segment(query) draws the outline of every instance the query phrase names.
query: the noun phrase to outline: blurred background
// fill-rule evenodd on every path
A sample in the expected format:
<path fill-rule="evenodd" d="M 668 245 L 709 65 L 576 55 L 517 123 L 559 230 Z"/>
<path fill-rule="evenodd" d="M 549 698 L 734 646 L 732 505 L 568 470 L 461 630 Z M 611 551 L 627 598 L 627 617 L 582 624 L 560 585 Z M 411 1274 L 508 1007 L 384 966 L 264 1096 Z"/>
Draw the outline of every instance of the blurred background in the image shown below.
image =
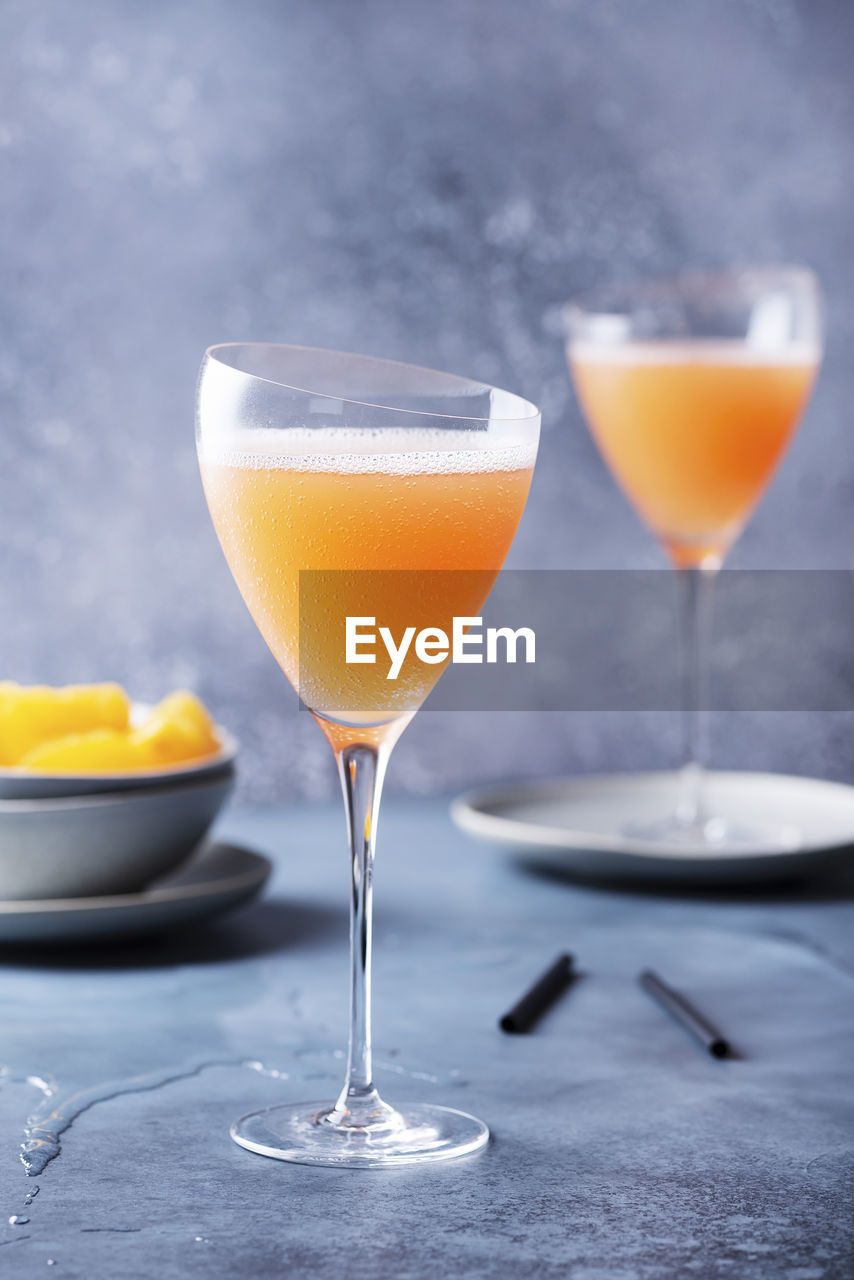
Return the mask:
<path fill-rule="evenodd" d="M 804 261 L 821 275 L 827 296 L 827 355 L 817 391 L 793 448 L 730 562 L 737 567 L 854 568 L 851 342 L 854 338 L 854 87 L 854 6 L 847 0 L 262 0 L 85 0 L 3 0 L 0 4 L 0 396 L 3 446 L 0 470 L 0 676 L 30 683 L 119 679 L 140 699 L 156 699 L 175 686 L 194 687 L 243 742 L 242 799 L 330 795 L 337 787 L 330 750 L 262 643 L 225 566 L 203 502 L 193 444 L 193 387 L 204 347 L 222 340 L 274 340 L 363 351 L 495 381 L 542 405 L 544 434 L 530 502 L 509 562 L 517 568 L 654 567 L 664 562 L 599 461 L 571 393 L 555 315 L 562 300 L 594 283 L 717 263 Z M 678 757 L 678 724 L 672 714 L 443 712 L 422 713 L 401 740 L 388 782 L 390 791 L 449 790 L 496 777 L 673 765 Z M 713 725 L 713 764 L 854 778 L 854 718 L 849 713 L 720 715 Z"/>

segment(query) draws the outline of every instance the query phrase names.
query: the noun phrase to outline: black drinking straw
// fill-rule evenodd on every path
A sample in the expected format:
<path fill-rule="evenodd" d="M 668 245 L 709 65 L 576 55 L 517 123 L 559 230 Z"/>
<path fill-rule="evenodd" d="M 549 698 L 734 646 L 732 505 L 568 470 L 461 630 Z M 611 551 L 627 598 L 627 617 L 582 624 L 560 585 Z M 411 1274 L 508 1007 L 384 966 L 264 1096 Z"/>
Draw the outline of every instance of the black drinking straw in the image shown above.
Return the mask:
<path fill-rule="evenodd" d="M 638 981 L 642 988 L 682 1026 L 714 1057 L 723 1058 L 730 1054 L 730 1046 L 727 1040 L 678 992 L 667 985 L 652 971 L 646 969 L 638 977 Z"/>
<path fill-rule="evenodd" d="M 534 1023 L 566 988 L 570 981 L 573 958 L 571 954 L 562 953 L 550 967 L 509 1011 L 500 1018 L 499 1025 L 502 1030 L 508 1033 L 525 1033 Z"/>

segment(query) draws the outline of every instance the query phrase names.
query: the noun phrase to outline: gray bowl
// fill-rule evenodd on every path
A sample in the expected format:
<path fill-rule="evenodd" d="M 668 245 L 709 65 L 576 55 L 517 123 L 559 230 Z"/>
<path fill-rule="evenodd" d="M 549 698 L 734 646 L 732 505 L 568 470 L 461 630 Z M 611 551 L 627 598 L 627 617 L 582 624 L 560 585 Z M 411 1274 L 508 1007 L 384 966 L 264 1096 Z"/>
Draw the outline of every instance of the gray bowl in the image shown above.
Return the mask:
<path fill-rule="evenodd" d="M 28 769 L 10 767 L 0 768 L 0 800 L 54 798 L 122 792 L 146 788 L 181 787 L 192 781 L 231 774 L 238 749 L 238 741 L 221 726 L 216 727 L 222 745 L 222 750 L 200 762 L 192 761 L 162 769 L 108 774 L 62 774 L 38 773 Z"/>
<path fill-rule="evenodd" d="M 158 877 L 172 870 L 192 852 L 209 828 L 234 785 L 234 767 L 228 765 L 206 776 L 185 778 L 160 787 L 148 786 L 100 794 L 62 798 L 0 800 L 0 899 L 11 900 L 80 897 L 138 892 Z"/>

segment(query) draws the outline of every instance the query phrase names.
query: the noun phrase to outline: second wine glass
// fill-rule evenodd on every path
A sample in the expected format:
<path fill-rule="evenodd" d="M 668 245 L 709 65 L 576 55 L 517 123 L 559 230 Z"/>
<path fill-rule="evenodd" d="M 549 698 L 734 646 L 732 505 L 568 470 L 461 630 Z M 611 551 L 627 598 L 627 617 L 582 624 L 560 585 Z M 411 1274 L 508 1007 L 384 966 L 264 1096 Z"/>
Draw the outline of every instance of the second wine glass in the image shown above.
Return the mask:
<path fill-rule="evenodd" d="M 684 674 L 684 759 L 675 811 L 656 823 L 633 824 L 623 834 L 655 842 L 722 846 L 790 845 L 797 834 L 768 827 L 747 830 L 706 809 L 703 785 L 703 708 L 705 703 L 710 594 L 714 578 L 762 495 L 806 405 L 821 359 L 821 311 L 818 281 L 809 270 L 798 267 L 753 269 L 652 281 L 594 291 L 570 303 L 565 310 L 568 363 L 583 413 L 603 456 L 626 496 L 665 548 L 680 584 Z"/>

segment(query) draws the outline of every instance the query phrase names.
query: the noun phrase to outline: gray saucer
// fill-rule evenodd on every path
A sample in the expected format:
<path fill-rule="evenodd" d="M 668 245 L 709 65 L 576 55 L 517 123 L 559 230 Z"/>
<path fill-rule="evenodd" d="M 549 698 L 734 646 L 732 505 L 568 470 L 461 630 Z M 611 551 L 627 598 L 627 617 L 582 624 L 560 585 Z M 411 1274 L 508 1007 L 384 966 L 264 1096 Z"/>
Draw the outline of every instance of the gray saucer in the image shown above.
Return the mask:
<path fill-rule="evenodd" d="M 143 892 L 90 898 L 67 898 L 18 901 L 0 901 L 0 943 L 75 941 L 153 933 L 231 909 L 248 901 L 261 890 L 271 871 L 271 863 L 266 857 L 224 842 L 205 846 L 183 869 L 160 880 Z"/>

